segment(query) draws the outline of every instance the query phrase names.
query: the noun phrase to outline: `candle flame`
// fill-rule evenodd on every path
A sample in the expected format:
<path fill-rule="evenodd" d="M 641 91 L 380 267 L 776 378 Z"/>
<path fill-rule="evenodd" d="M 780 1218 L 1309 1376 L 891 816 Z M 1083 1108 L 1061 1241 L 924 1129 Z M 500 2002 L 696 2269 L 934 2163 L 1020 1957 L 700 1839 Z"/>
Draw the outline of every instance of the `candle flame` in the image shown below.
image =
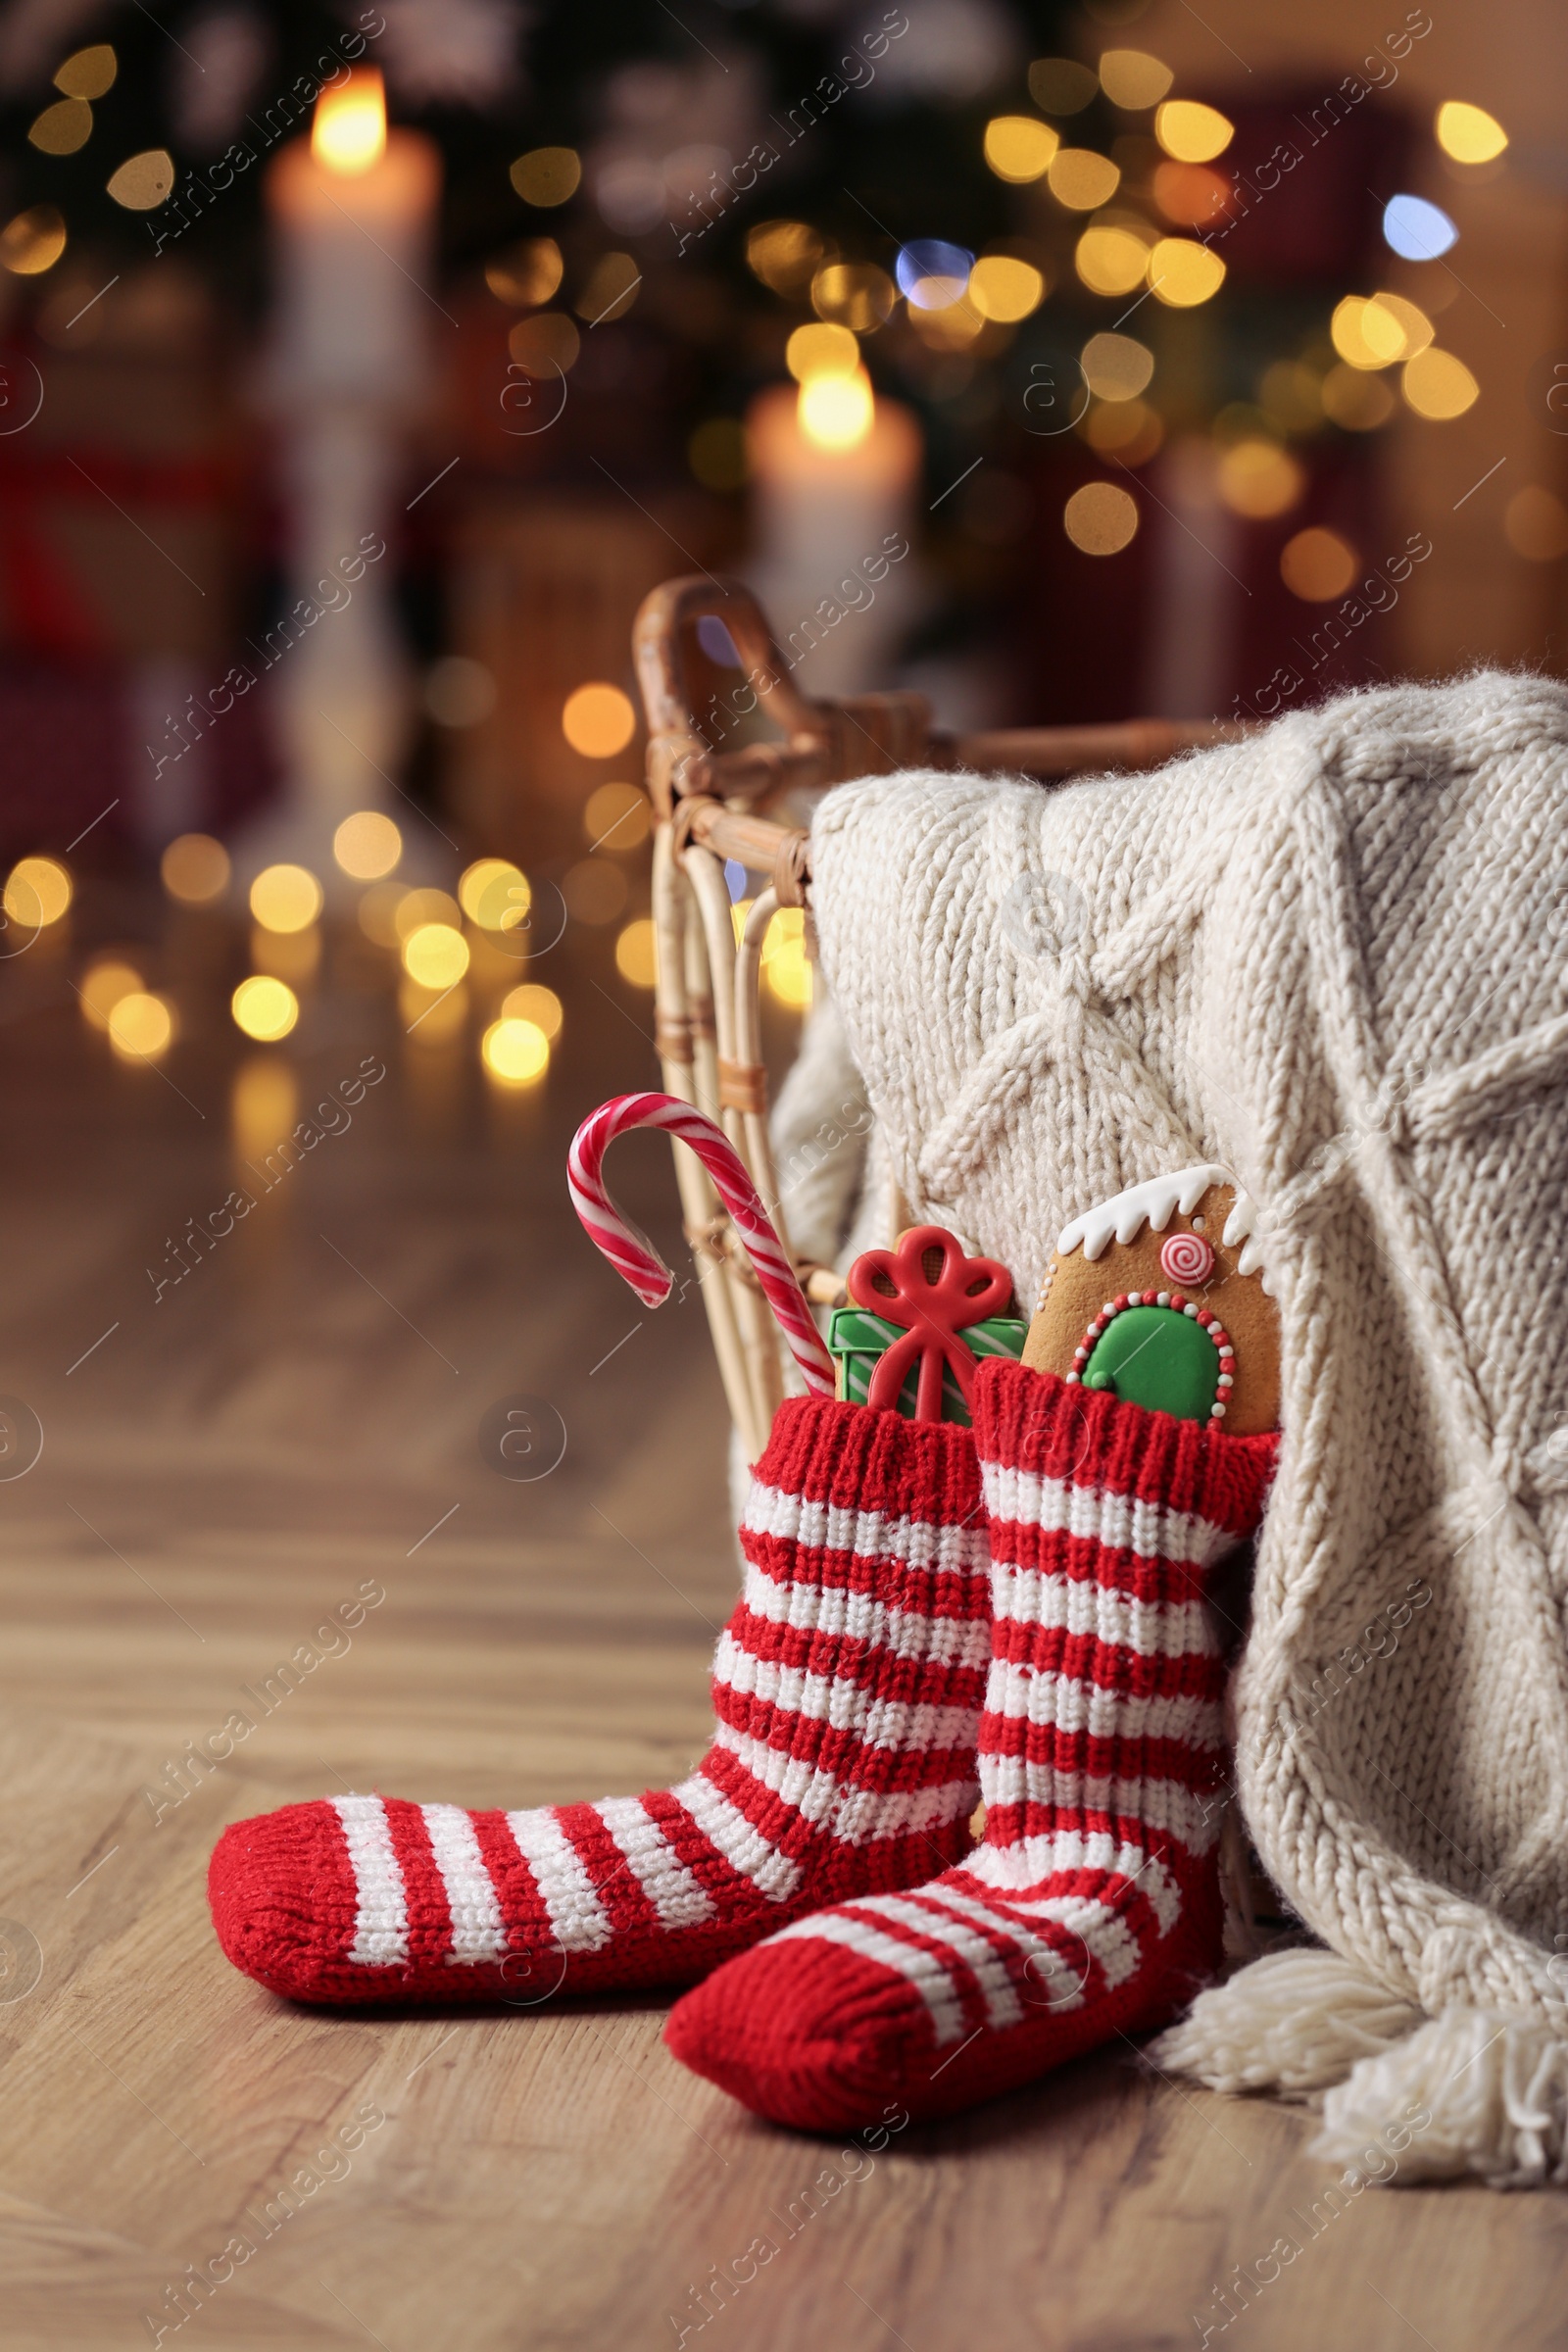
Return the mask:
<path fill-rule="evenodd" d="M 798 419 L 803 436 L 814 449 L 842 455 L 859 446 L 867 437 L 874 421 L 875 406 L 871 385 L 862 368 L 853 374 L 821 372 L 810 375 L 802 383 L 798 403 Z"/>
<path fill-rule="evenodd" d="M 356 69 L 342 85 L 321 90 L 316 106 L 311 136 L 313 158 L 318 166 L 339 176 L 358 176 L 368 171 L 382 158 L 386 143 L 386 118 L 382 74 L 374 68 Z"/>

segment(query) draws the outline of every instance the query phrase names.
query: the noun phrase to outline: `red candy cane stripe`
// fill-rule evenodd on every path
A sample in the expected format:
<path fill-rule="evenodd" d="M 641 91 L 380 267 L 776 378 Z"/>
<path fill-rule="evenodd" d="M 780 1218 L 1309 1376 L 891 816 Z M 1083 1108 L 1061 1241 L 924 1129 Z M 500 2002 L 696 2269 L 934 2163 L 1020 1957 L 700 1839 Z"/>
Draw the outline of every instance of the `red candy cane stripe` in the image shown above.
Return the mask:
<path fill-rule="evenodd" d="M 615 1205 L 603 1180 L 602 1165 L 609 1145 L 623 1132 L 648 1127 L 663 1129 L 690 1147 L 702 1160 L 739 1233 L 762 1290 L 782 1327 L 796 1361 L 812 1392 L 831 1396 L 835 1390 L 835 1371 L 797 1277 L 742 1160 L 716 1124 L 693 1106 L 664 1093 L 647 1092 L 612 1099 L 582 1121 L 568 1152 L 568 1186 L 574 1207 L 591 1240 L 649 1307 L 664 1302 L 674 1278 L 652 1243 Z"/>

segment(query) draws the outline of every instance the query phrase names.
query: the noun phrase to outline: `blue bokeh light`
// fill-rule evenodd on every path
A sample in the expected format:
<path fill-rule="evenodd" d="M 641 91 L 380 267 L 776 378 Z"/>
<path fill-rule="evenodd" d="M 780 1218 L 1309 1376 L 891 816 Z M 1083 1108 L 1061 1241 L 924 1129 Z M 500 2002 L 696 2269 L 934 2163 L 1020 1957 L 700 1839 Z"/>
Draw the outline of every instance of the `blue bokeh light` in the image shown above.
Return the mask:
<path fill-rule="evenodd" d="M 958 298 L 965 289 L 975 257 L 963 248 L 937 239 L 919 239 L 903 246 L 896 264 L 896 276 L 902 293 L 919 309 L 938 309 Z"/>
<path fill-rule="evenodd" d="M 1418 261 L 1438 259 L 1457 242 L 1458 231 L 1454 222 L 1436 204 L 1410 193 L 1398 193 L 1388 202 L 1383 215 L 1383 236 L 1390 247 L 1404 259 Z"/>

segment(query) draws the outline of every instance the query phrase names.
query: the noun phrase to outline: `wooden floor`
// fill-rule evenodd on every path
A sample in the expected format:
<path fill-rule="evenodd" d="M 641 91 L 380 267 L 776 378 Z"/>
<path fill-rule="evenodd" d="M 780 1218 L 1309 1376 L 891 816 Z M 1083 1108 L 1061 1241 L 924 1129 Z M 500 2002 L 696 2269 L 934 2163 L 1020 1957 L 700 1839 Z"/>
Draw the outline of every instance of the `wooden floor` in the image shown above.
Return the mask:
<path fill-rule="evenodd" d="M 619 986 L 600 937 L 557 951 L 568 1021 L 546 1088 L 524 1102 L 488 1100 L 471 1050 L 405 1038 L 386 980 L 351 954 L 312 1004 L 292 1054 L 252 1054 L 220 1017 L 238 945 L 190 925 L 154 948 L 185 1031 L 161 1072 L 116 1066 L 72 997 L 84 932 L 0 967 L 0 1085 L 8 1110 L 0 1206 L 0 1392 L 39 1417 L 44 1451 L 24 1477 L 0 1478 L 0 2344 L 62 2349 L 173 2343 L 469 2352 L 722 2344 L 838 2352 L 1118 2352 L 1200 2343 L 1402 2352 L 1562 2344 L 1568 2218 L 1560 2196 L 1501 2198 L 1476 2188 L 1366 2192 L 1327 2219 L 1306 2117 L 1272 2104 L 1227 2102 L 1150 2077 L 1122 2047 L 944 2128 L 906 2131 L 877 2153 L 765 2129 L 665 2055 L 659 2000 L 344 2023 L 285 2006 L 228 1970 L 207 1926 L 203 1869 L 222 1824 L 285 1799 L 352 1788 L 508 1806 L 630 1790 L 682 1774 L 705 1742 L 707 1651 L 734 1590 L 721 1401 L 695 1298 L 650 1317 L 588 1250 L 564 1203 L 564 1139 L 601 1096 L 653 1077 L 646 1001 Z M 217 1206 L 280 1125 L 278 1065 L 294 1069 L 302 1114 L 370 1057 L 387 1077 L 177 1285 L 169 1245 Z M 566 1432 L 560 1467 L 530 1484 L 503 1479 L 480 1450 L 486 1410 L 521 1393 L 547 1399 Z M 675 1249 L 668 1175 L 656 1145 L 618 1146 L 621 1194 Z M 169 1767 L 237 1711 L 258 1719 L 228 1764 L 178 1790 Z M 274 1669 L 367 1589 L 380 1598 L 288 1693 Z M 1289 2234 L 1301 2254 L 1228 2324 L 1218 2291 Z M 153 916 L 108 895 L 84 910 L 85 931 L 123 936 Z M 206 2299 L 175 2290 L 233 2241 L 256 2248 Z"/>

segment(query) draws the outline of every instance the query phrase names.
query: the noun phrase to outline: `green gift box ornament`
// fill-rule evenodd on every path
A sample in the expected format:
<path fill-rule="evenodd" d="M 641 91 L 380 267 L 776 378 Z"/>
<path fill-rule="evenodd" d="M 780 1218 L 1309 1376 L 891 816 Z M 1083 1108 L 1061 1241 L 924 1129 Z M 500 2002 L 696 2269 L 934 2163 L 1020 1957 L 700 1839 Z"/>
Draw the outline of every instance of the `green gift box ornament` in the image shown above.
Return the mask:
<path fill-rule="evenodd" d="M 1020 1357 L 1027 1333 L 1027 1322 L 1003 1311 L 1013 1303 L 1012 1276 L 996 1260 L 967 1257 L 955 1235 L 929 1224 L 905 1232 L 895 1249 L 866 1251 L 849 1269 L 848 1288 L 855 1304 L 832 1311 L 827 1344 L 836 1363 L 839 1398 L 921 1420 L 946 1420 L 969 1426 L 973 1376 L 977 1359 L 989 1355 Z"/>

